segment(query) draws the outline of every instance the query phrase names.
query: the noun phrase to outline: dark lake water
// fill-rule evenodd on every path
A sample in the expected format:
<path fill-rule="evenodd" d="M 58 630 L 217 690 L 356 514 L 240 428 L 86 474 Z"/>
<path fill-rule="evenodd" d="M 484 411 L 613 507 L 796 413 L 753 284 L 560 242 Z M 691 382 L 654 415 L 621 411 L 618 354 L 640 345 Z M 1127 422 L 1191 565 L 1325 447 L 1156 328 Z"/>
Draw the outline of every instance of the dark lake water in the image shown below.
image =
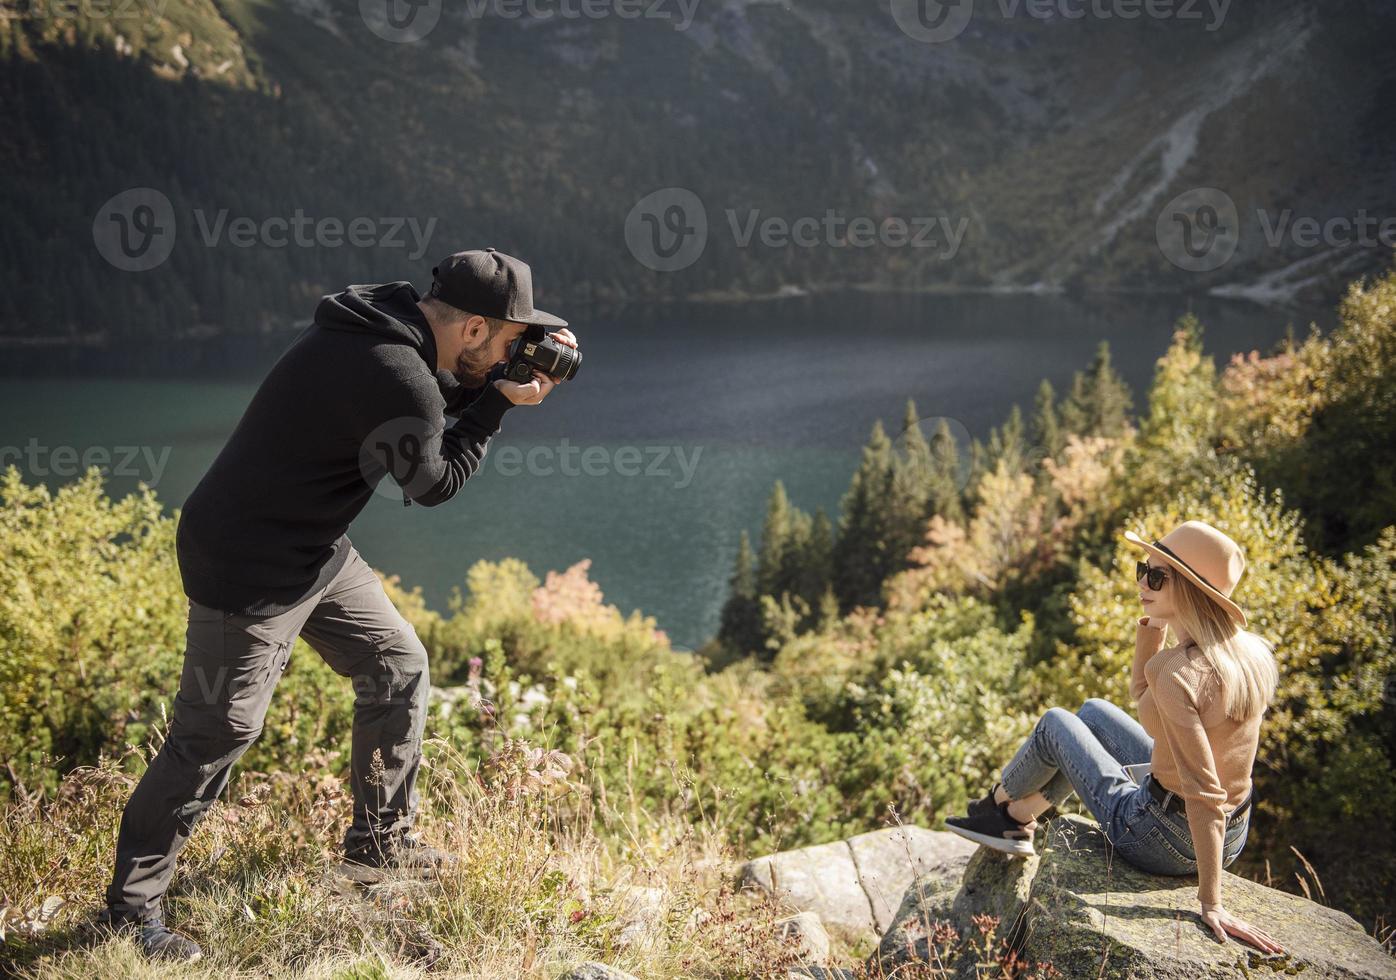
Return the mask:
<path fill-rule="evenodd" d="M 1027 412 L 1042 377 L 1063 391 L 1105 338 L 1139 405 L 1177 317 L 1191 309 L 1204 322 L 1207 347 L 1221 365 L 1232 352 L 1270 349 L 1291 325 L 1301 337 L 1313 315 L 1195 297 L 913 296 L 844 294 L 740 304 L 673 305 L 571 315 L 586 358 L 578 378 L 558 388 L 542 406 L 511 409 L 483 470 L 454 500 L 438 508 L 406 507 L 386 494 L 375 497 L 349 534 L 371 565 L 420 587 L 439 610 L 475 560 L 520 557 L 540 576 L 586 558 L 609 603 L 654 616 L 679 647 L 697 646 L 713 633 L 741 529 L 757 533 L 772 482 L 782 480 L 797 506 L 835 512 L 871 427 L 881 417 L 895 436 L 909 397 L 923 418 L 948 417 L 958 430 L 982 438 L 1017 402 Z M 170 508 L 181 504 L 229 435 L 262 373 L 290 339 L 290 334 L 265 340 L 131 347 L 105 352 L 7 352 L 0 409 L 0 464 L 15 463 L 32 482 L 65 483 L 83 459 L 126 465 L 108 481 L 111 493 L 127 492 L 143 478 Z"/>

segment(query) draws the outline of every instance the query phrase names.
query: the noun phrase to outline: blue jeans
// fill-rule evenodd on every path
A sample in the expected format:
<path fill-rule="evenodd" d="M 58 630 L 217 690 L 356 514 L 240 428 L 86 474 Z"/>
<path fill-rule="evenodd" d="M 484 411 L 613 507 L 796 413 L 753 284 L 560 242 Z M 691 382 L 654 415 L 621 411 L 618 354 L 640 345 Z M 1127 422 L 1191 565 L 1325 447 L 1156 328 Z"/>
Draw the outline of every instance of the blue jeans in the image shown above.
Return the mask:
<path fill-rule="evenodd" d="M 1001 774 L 1004 791 L 1016 801 L 1039 791 L 1053 806 L 1062 803 L 1075 791 L 1099 823 L 1116 852 L 1130 864 L 1150 873 L 1169 875 L 1195 875 L 1197 868 L 1191 835 L 1184 813 L 1163 810 L 1144 784 L 1136 784 L 1124 773 L 1123 766 L 1150 762 L 1154 742 L 1136 720 L 1108 701 L 1090 698 L 1076 714 L 1061 708 L 1050 708 Z M 1238 824 L 1227 829 L 1223 846 L 1223 867 L 1228 867 L 1238 857 L 1247 839 L 1250 810 Z"/>

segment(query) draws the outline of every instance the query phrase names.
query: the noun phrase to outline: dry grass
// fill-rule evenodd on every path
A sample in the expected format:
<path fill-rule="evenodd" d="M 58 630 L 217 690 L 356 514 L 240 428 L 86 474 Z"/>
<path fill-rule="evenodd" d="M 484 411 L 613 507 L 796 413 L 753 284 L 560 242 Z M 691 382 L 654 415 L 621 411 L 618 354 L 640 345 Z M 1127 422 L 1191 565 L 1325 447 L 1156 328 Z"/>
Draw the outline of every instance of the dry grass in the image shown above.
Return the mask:
<path fill-rule="evenodd" d="M 700 827 L 594 806 L 588 788 L 523 744 L 510 743 L 484 772 L 474 771 L 446 743 L 430 743 L 420 785 L 424 809 L 417 825 L 424 839 L 463 857 L 461 864 L 430 884 L 400 880 L 362 891 L 336 876 L 337 845 L 351 806 L 343 782 L 324 773 L 330 759 L 309 757 L 303 773 L 244 774 L 229 800 L 209 811 L 186 848 L 166 909 L 168 921 L 203 943 L 207 956 L 192 968 L 159 968 L 145 962 L 129 940 L 105 941 L 90 925 L 109 877 L 117 821 L 134 779 L 112 762 L 70 773 L 53 798 L 13 801 L 0 814 L 0 921 L 8 934 L 0 952 L 0 973 L 32 977 L 100 978 L 161 976 L 351 978 L 432 976 L 479 977 L 555 977 L 583 961 L 599 960 L 643 977 L 781 975 L 794 956 L 773 925 L 786 911 L 729 888 L 735 856 L 726 851 L 721 827 Z"/>

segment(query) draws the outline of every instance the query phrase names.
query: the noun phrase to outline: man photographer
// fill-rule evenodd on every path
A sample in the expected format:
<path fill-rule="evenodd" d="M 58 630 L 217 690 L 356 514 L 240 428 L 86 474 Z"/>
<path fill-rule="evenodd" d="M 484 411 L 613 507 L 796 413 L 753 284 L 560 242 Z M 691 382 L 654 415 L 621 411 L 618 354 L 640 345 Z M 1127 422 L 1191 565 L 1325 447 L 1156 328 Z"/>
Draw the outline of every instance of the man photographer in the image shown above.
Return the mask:
<path fill-rule="evenodd" d="M 377 578 L 345 534 L 385 475 L 393 477 L 405 502 L 431 506 L 450 500 L 478 470 L 505 412 L 514 405 L 536 405 L 580 364 L 575 338 L 561 319 L 534 309 L 530 266 L 493 249 L 455 253 L 434 269 L 429 296 L 421 297 L 408 281 L 351 287 L 321 300 L 312 325 L 299 335 L 266 376 L 230 438 L 189 498 L 177 529 L 177 552 L 189 613 L 183 670 L 167 738 L 131 795 L 122 817 L 104 921 L 114 929 L 132 932 L 149 956 L 189 961 L 202 955 L 198 944 L 164 926 L 161 904 L 179 853 L 197 821 L 226 787 L 232 766 L 259 736 L 273 691 L 298 635 L 355 688 L 351 760 L 353 819 L 344 836 L 345 870 L 363 882 L 396 868 L 427 874 L 451 858 L 409 836 L 429 693 L 427 652 L 410 624 L 394 608 Z"/>

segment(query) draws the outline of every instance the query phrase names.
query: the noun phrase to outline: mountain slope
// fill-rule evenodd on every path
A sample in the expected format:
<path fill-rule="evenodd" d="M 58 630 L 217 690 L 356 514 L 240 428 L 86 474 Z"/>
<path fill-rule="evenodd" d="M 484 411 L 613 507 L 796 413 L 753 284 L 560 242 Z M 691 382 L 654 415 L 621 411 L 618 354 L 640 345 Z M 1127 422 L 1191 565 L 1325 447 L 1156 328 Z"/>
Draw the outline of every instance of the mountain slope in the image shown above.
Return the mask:
<path fill-rule="evenodd" d="M 492 244 L 532 260 L 548 302 L 767 293 L 790 287 L 1221 290 L 1266 299 L 1327 298 L 1338 280 L 1385 266 L 1389 247 L 1299 237 L 1294 219 L 1396 214 L 1396 137 L 1387 108 L 1396 102 L 1395 12 L 1377 0 L 1230 9 L 1216 29 L 1192 20 L 1004 16 L 1008 0 L 979 3 L 965 32 L 941 44 L 919 43 L 901 31 L 886 3 L 646 0 L 640 17 L 517 17 L 507 0 L 432 3 L 440 21 L 417 43 L 390 43 L 373 31 L 370 0 L 122 0 L 123 15 L 57 17 L 39 6 L 0 22 L 0 94 L 15 113 L 0 143 L 7 170 L 0 255 L 19 286 L 0 300 L 0 334 L 163 338 L 199 327 L 243 331 L 304 319 L 318 293 L 350 281 L 424 277 L 435 257 L 462 246 Z M 1236 253 L 1220 267 L 1191 272 L 1170 262 L 1157 230 L 1170 200 L 1194 188 L 1219 188 L 1237 208 Z M 175 232 L 167 259 L 144 271 L 121 271 L 93 243 L 113 195 L 142 186 L 167 198 Z M 673 272 L 656 271 L 627 246 L 627 220 L 667 235 L 667 198 L 648 219 L 631 215 L 641 197 L 670 186 L 689 189 L 704 206 L 708 236 L 700 257 Z M 885 231 L 890 217 L 937 245 L 848 245 L 853 217 Z M 808 220 L 809 244 L 763 243 L 759 229 L 765 219 Z M 278 244 L 298 219 L 313 247 Z M 579 2 L 537 0 L 534 9 L 578 12 Z M 360 218 L 361 244 L 344 244 L 345 228 Z M 256 226 L 243 240 L 231 231 L 238 217 Z"/>

